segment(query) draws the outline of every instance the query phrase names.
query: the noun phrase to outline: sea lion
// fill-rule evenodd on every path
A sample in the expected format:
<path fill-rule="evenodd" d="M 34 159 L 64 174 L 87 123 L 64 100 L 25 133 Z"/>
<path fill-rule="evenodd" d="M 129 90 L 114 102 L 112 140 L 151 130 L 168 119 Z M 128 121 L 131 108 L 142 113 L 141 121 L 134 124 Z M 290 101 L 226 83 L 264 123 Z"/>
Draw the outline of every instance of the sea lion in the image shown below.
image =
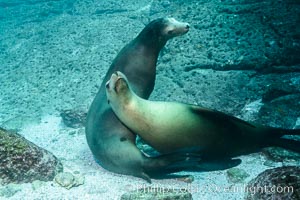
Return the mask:
<path fill-rule="evenodd" d="M 117 116 L 127 127 L 140 136 L 143 140 L 161 153 L 167 153 L 175 151 L 178 149 L 190 147 L 201 147 L 201 151 L 205 159 L 231 157 L 258 151 L 262 148 L 270 146 L 279 146 L 300 152 L 300 141 L 285 139 L 280 137 L 287 134 L 292 135 L 300 135 L 300 130 L 290 130 L 275 128 L 249 123 L 235 117 L 227 115 L 223 113 L 193 105 L 173 102 L 167 102 L 151 101 L 143 99 L 135 94 L 125 75 L 120 72 L 115 72 L 106 85 L 106 89 L 108 101 Z"/>
<path fill-rule="evenodd" d="M 136 176 L 143 178 L 150 182 L 150 177 L 159 172 L 164 173 L 175 171 L 179 171 L 178 165 L 185 164 L 190 160 L 191 155 L 184 152 L 180 152 L 168 155 L 163 155 L 153 158 L 147 157 L 137 148 L 135 143 L 136 135 L 134 134 L 118 120 L 108 104 L 105 92 L 105 84 L 108 80 L 113 72 L 117 70 L 122 71 L 130 81 L 133 90 L 140 96 L 144 98 L 148 98 L 154 87 L 156 71 L 156 65 L 159 53 L 169 39 L 185 34 L 189 31 L 189 24 L 177 21 L 173 18 L 160 18 L 151 22 L 140 32 L 138 36 L 134 39 L 121 50 L 113 61 L 108 71 L 96 96 L 89 109 L 86 122 L 86 136 L 87 142 L 95 158 L 102 167 L 112 172 Z"/>

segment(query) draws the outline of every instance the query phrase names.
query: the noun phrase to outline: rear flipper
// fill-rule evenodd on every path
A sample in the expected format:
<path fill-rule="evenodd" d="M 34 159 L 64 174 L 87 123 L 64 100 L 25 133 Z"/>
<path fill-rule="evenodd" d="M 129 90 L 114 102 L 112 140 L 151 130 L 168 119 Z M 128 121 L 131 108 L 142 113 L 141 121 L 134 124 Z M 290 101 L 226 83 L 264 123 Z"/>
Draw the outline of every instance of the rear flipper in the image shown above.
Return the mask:
<path fill-rule="evenodd" d="M 286 135 L 300 135 L 300 129 L 290 129 L 274 128 L 269 128 L 268 131 L 270 134 L 271 135 L 277 135 L 279 137 Z"/>
<path fill-rule="evenodd" d="M 199 153 L 185 153 L 175 152 L 177 153 L 164 154 L 153 157 L 145 157 L 146 161 L 144 164 L 144 168 L 145 172 L 151 176 L 156 176 L 156 174 L 162 175 L 164 174 L 168 174 L 185 170 L 186 168 L 194 166 L 198 164 L 202 159 L 202 155 Z"/>
<path fill-rule="evenodd" d="M 300 141 L 290 139 L 282 138 L 275 138 L 270 141 L 270 146 L 274 146 L 279 147 L 290 150 L 295 152 L 300 153 Z M 295 131 L 297 131 L 296 129 Z"/>
<path fill-rule="evenodd" d="M 284 132 L 284 135 L 300 135 L 300 129 L 282 129 L 283 130 L 281 130 L 283 134 Z"/>
<path fill-rule="evenodd" d="M 222 159 L 206 160 L 201 161 L 195 168 L 191 168 L 193 169 L 188 171 L 201 171 L 205 172 L 210 171 L 214 171 L 223 170 L 238 166 L 242 161 L 240 160 L 242 159 L 235 159 L 230 158 L 226 159 Z"/>
<path fill-rule="evenodd" d="M 185 168 L 185 166 L 192 166 L 198 163 L 201 159 L 200 155 L 198 154 L 192 155 L 188 153 L 174 153 L 170 154 L 163 154 L 158 156 L 152 157 L 144 156 L 144 162 L 142 165 L 143 169 L 141 170 L 143 171 L 140 175 L 136 175 L 144 179 L 149 183 L 151 183 L 151 178 L 161 179 L 170 178 L 174 179 L 175 178 L 184 179 L 188 177 L 188 175 L 169 175 L 172 173 L 183 171 Z"/>
<path fill-rule="evenodd" d="M 184 181 L 189 182 L 191 176 L 187 175 L 174 175 L 169 173 L 173 173 L 183 171 L 189 171 L 198 172 L 222 170 L 234 167 L 241 163 L 241 159 L 233 159 L 229 158 L 223 159 L 202 159 L 202 155 L 199 153 L 175 153 L 171 154 L 166 154 L 158 156 L 153 158 L 147 158 L 151 160 L 146 167 L 145 171 L 150 177 L 162 179 L 160 178 L 179 178 Z M 153 159 L 154 159 L 158 162 L 153 162 Z"/>
<path fill-rule="evenodd" d="M 225 159 L 203 159 L 200 161 L 199 161 L 192 163 L 175 163 L 167 168 L 170 168 L 168 169 L 184 168 L 185 171 L 202 172 L 215 171 L 228 169 L 236 166 L 240 164 L 241 163 L 241 159 L 237 159 L 227 158 Z"/>

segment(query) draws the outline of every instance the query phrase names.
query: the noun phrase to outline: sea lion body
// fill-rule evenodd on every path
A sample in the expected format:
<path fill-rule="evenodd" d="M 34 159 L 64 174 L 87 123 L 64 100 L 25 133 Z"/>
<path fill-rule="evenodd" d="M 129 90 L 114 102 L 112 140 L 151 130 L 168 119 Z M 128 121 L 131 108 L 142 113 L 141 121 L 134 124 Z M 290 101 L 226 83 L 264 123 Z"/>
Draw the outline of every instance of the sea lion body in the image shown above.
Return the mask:
<path fill-rule="evenodd" d="M 203 153 L 207 158 L 233 157 L 243 154 L 257 151 L 262 148 L 268 146 L 283 146 L 289 148 L 283 144 L 278 139 L 285 134 L 300 134 L 300 130 L 290 130 L 278 129 L 249 123 L 229 115 L 216 111 L 197 106 L 173 102 L 167 102 L 149 101 L 141 98 L 135 94 L 131 89 L 129 83 L 124 74 L 118 72 L 112 75 L 110 81 L 107 82 L 107 97 L 113 110 L 121 121 L 134 132 L 138 134 L 143 140 L 161 153 L 167 153 L 175 151 L 179 149 L 190 147 L 199 147 Z M 293 146 L 292 150 L 299 149 L 300 145 L 298 148 Z"/>
<path fill-rule="evenodd" d="M 132 85 L 132 89 L 140 96 L 144 98 L 148 98 L 153 89 L 155 81 L 157 59 L 160 51 L 169 39 L 187 33 L 190 26 L 186 23 L 179 22 L 172 18 L 161 18 L 151 22 L 143 29 L 139 35 L 122 49 L 112 63 L 92 104 L 89 109 L 86 124 L 86 136 L 88 144 L 94 156 L 101 166 L 110 171 L 123 174 L 138 176 L 150 181 L 149 174 L 160 170 L 174 162 L 185 157 L 179 158 L 163 156 L 158 158 L 149 158 L 140 152 L 135 143 L 136 135 L 133 133 L 119 121 L 107 103 L 107 99 L 105 91 L 105 84 L 109 79 L 112 73 L 117 70 L 122 71 L 128 78 Z"/>

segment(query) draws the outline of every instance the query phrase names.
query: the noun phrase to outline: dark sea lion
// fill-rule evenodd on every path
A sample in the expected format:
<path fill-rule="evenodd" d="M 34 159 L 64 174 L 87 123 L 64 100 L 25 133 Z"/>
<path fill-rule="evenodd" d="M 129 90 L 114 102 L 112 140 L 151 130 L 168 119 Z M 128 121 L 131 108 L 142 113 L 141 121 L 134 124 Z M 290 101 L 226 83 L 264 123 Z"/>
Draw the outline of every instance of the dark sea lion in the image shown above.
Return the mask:
<path fill-rule="evenodd" d="M 114 71 L 118 70 L 123 72 L 131 82 L 132 88 L 138 95 L 144 98 L 148 98 L 154 87 L 156 71 L 156 65 L 159 53 L 169 39 L 185 34 L 189 31 L 189 24 L 176 21 L 174 18 L 160 18 L 151 22 L 143 29 L 139 35 L 122 49 L 112 63 L 103 81 L 99 91 L 89 109 L 86 124 L 86 136 L 88 144 L 94 156 L 101 166 L 106 169 L 113 172 L 141 177 L 149 181 L 152 174 L 169 171 L 180 171 L 176 167 L 172 168 L 172 166 L 183 164 L 190 156 L 179 152 L 171 155 L 163 155 L 153 158 L 147 157 L 137 148 L 135 143 L 136 135 L 134 134 L 119 121 L 107 103 L 107 99 L 105 91 L 105 85 Z"/>
<path fill-rule="evenodd" d="M 268 127 L 249 123 L 229 115 L 216 111 L 197 106 L 173 102 L 167 102 L 151 101 L 143 99 L 135 94 L 125 75 L 120 72 L 115 72 L 107 83 L 107 97 L 113 110 L 119 119 L 129 128 L 140 136 L 143 140 L 161 153 L 168 153 L 178 150 L 177 149 L 200 146 L 203 153 L 203 158 L 217 158 L 232 157 L 244 154 L 258 151 L 262 148 L 270 146 L 278 146 L 300 152 L 300 141 L 285 139 L 280 137 L 287 134 L 292 135 L 300 135 L 300 130 L 290 130 Z"/>

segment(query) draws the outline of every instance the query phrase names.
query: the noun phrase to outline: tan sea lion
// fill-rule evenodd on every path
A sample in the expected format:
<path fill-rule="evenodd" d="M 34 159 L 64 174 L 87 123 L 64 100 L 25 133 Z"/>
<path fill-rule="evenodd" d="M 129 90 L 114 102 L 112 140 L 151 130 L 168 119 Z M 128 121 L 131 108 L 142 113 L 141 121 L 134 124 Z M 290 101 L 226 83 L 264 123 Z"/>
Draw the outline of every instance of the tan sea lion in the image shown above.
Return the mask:
<path fill-rule="evenodd" d="M 190 155 L 180 152 L 169 155 L 162 155 L 154 158 L 145 156 L 136 146 L 135 142 L 136 136 L 118 120 L 108 104 L 105 92 L 105 84 L 109 79 L 112 73 L 117 70 L 122 71 L 130 81 L 133 90 L 140 96 L 144 98 L 148 98 L 154 87 L 156 71 L 156 65 L 159 53 L 169 39 L 185 34 L 189 31 L 189 24 L 177 21 L 173 18 L 160 18 L 151 22 L 141 31 L 137 37 L 124 47 L 113 61 L 92 104 L 89 109 L 86 124 L 86 136 L 88 144 L 95 158 L 102 167 L 113 172 L 141 177 L 150 182 L 150 177 L 154 174 L 171 172 L 180 170 L 177 165 L 188 165 L 187 162 L 191 160 Z"/>
<path fill-rule="evenodd" d="M 300 152 L 300 141 L 285 139 L 280 137 L 287 134 L 292 135 L 300 135 L 300 130 L 290 130 L 275 128 L 249 123 L 237 118 L 225 114 L 220 112 L 204 108 L 198 106 L 172 102 L 149 101 L 141 98 L 134 93 L 125 75 L 120 72 L 113 73 L 106 85 L 107 98 L 113 110 L 120 120 L 129 128 L 140 136 L 143 140 L 161 153 L 167 153 L 175 151 L 178 149 L 190 147 L 201 147 L 204 157 L 208 159 L 230 157 L 236 156 L 257 151 L 264 147 L 273 146 L 278 146 Z"/>

